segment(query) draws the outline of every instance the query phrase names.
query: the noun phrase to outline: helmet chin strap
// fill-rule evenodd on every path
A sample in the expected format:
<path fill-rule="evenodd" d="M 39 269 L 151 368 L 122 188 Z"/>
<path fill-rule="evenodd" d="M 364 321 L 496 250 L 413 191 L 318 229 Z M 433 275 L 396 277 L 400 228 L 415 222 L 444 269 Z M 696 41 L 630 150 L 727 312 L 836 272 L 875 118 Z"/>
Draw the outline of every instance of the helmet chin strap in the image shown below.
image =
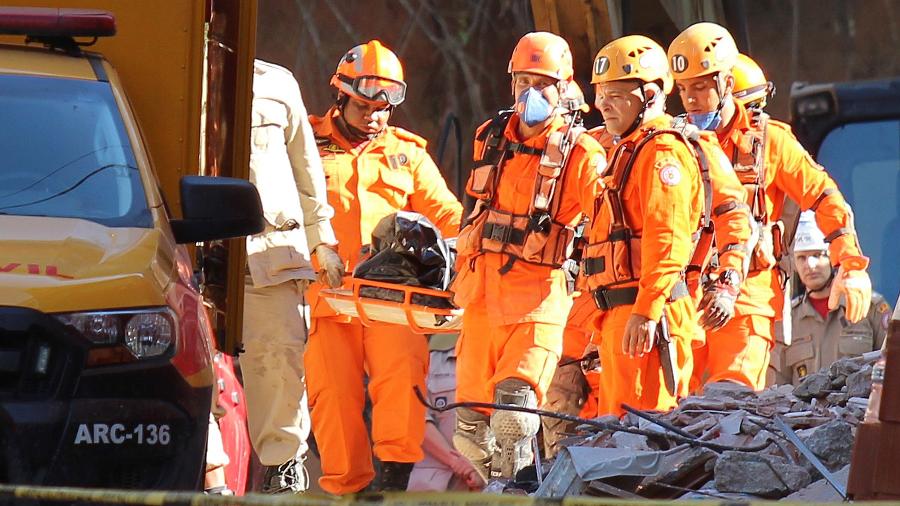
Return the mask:
<path fill-rule="evenodd" d="M 623 138 L 628 136 L 636 130 L 642 124 L 644 115 L 648 108 L 651 104 L 648 103 L 644 89 L 646 83 L 642 83 L 638 88 L 641 95 L 642 107 L 632 123 L 625 132 L 622 133 L 619 137 Z"/>
<path fill-rule="evenodd" d="M 809 293 L 819 292 L 825 290 L 831 284 L 835 277 L 836 273 L 836 269 L 832 268 L 829 276 L 819 287 L 813 288 L 808 288 Z"/>
<path fill-rule="evenodd" d="M 339 114 L 337 124 L 339 128 L 351 143 L 356 143 L 368 141 L 373 139 L 379 135 L 382 131 L 372 134 L 367 133 L 350 124 L 344 117 L 344 109 L 349 100 L 349 96 L 341 92 L 336 99 L 336 104 Z M 392 114 L 394 106 L 389 106 L 389 114 Z"/>
<path fill-rule="evenodd" d="M 718 72 L 715 77 L 716 83 L 716 90 L 718 97 L 718 104 L 716 110 L 717 114 L 721 116 L 721 112 L 725 104 L 724 98 L 726 89 L 723 89 L 722 77 L 722 73 Z"/>

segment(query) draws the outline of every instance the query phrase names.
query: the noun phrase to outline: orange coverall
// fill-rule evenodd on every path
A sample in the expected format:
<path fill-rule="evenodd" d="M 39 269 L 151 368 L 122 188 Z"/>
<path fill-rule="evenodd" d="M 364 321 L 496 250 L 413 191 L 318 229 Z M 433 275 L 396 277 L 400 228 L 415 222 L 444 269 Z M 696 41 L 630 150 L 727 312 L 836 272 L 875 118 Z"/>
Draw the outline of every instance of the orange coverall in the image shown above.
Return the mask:
<path fill-rule="evenodd" d="M 583 293 L 575 297 L 564 329 L 561 362 L 569 362 L 557 368 L 546 393 L 546 401 L 541 409 L 589 418 L 597 417 L 599 386 L 599 374 L 595 372 L 584 374 L 580 362 L 573 362 L 584 355 L 591 340 L 591 326 L 590 321 L 593 316 L 595 305 L 589 294 Z M 565 421 L 547 417 L 541 418 L 545 456 L 550 458 L 556 454 L 559 448 L 559 443 L 567 434 L 574 433 L 578 423 Z"/>
<path fill-rule="evenodd" d="M 707 350 L 697 350 L 696 355 L 700 361 L 705 360 L 710 382 L 728 380 L 744 384 L 757 390 L 764 389 L 770 351 L 774 344 L 774 321 L 781 316 L 783 301 L 780 276 L 772 270 L 756 270 L 752 270 L 741 284 L 741 291 L 735 307 L 735 317 L 722 328 L 707 335 Z M 766 211 L 770 224 L 781 218 L 786 195 L 798 203 L 801 210 L 810 209 L 826 190 L 833 190 L 831 194 L 821 199 L 816 211 L 816 224 L 827 235 L 842 227 L 851 227 L 851 217 L 845 202 L 834 182 L 803 148 L 793 135 L 788 125 L 769 118 L 765 135 Z M 752 147 L 752 138 L 747 132 L 753 129 L 748 112 L 735 101 L 735 116 L 728 128 L 717 135 L 723 151 L 734 161 L 739 153 L 749 153 Z M 838 236 L 829 245 L 831 261 L 836 264 L 846 257 L 862 255 L 854 233 Z"/>
<path fill-rule="evenodd" d="M 746 256 L 745 248 L 732 248 L 731 245 L 746 245 L 751 233 L 749 208 L 745 204 L 746 191 L 735 173 L 729 160 L 719 146 L 718 140 L 712 132 L 700 131 L 698 142 L 708 161 L 711 192 L 711 218 L 714 225 L 716 246 L 718 250 L 718 268 L 713 272 L 718 273 L 728 269 L 741 272 Z M 691 391 L 698 387 L 706 365 L 705 333 L 698 332 L 694 344 L 694 367 L 690 387 Z M 612 136 L 606 132 L 605 127 L 599 127 L 589 131 L 607 150 L 611 151 Z M 689 284 L 695 303 L 699 303 L 702 293 L 702 287 Z"/>
<path fill-rule="evenodd" d="M 452 287 L 455 302 L 464 309 L 462 334 L 457 344 L 457 398 L 459 402 L 469 401 L 492 402 L 496 383 L 508 378 L 517 378 L 530 384 L 536 392 L 538 405 L 542 404 L 562 351 L 562 333 L 573 300 L 567 292 L 565 273 L 560 268 L 517 261 L 502 275 L 501 270 L 510 259 L 506 254 L 483 252 L 457 257 L 457 277 Z M 587 135 L 580 135 L 557 187 L 560 204 L 554 221 L 574 227 L 582 218 L 582 208 L 590 209 L 593 204 L 599 172 L 606 165 L 602 147 Z M 527 214 L 535 194 L 536 175 L 540 157 L 536 155 L 516 154 L 504 162 L 496 191 L 494 207 L 515 214 Z M 513 114 L 503 134 L 511 141 L 538 149 L 544 149 L 550 133 L 563 127 L 565 121 L 559 116 L 542 132 L 528 139 L 519 139 L 517 131 L 519 115 Z M 482 153 L 482 142 L 475 140 L 475 154 Z M 489 126 L 487 121 L 478 132 Z"/>
<path fill-rule="evenodd" d="M 621 191 L 625 220 L 633 235 L 642 237 L 639 279 L 621 286 L 638 286 L 636 302 L 615 307 L 596 316 L 593 340 L 599 347 L 602 366 L 600 407 L 599 414 L 622 414 L 621 402 L 640 409 L 665 410 L 675 407 L 678 397 L 686 395 L 692 364 L 691 344 L 699 333 L 694 302 L 691 297 L 682 297 L 668 304 L 667 300 L 673 288 L 683 278 L 682 273 L 690 259 L 693 248 L 692 234 L 698 229 L 703 207 L 704 192 L 698 164 L 688 147 L 671 135 L 664 134 L 654 138 L 639 151 L 631 174 Z M 623 353 L 622 344 L 626 322 L 633 312 L 658 322 L 665 311 L 667 318 L 679 380 L 676 395 L 670 394 L 666 389 L 659 357 L 656 348 L 640 357 L 632 358 Z M 589 245 L 607 241 L 612 217 L 609 206 L 604 202 L 591 220 Z M 619 148 L 629 141 L 637 143 L 646 135 L 648 128 L 663 129 L 669 127 L 671 119 L 667 116 L 660 116 L 619 141 Z M 587 287 L 593 290 L 599 286 L 591 277 L 587 277 Z M 607 184 L 613 184 L 613 175 L 603 176 Z"/>
<path fill-rule="evenodd" d="M 428 360 L 427 342 L 423 337 L 397 325 L 365 327 L 357 321 L 336 314 L 319 295 L 322 284 L 314 283 L 307 292 L 312 317 L 305 361 L 309 402 L 313 428 L 320 452 L 323 476 L 318 481 L 323 490 L 336 494 L 358 492 L 374 479 L 369 437 L 362 415 L 364 407 L 364 373 L 369 375 L 369 391 L 373 405 L 372 439 L 376 456 L 383 461 L 415 462 L 424 458 L 421 446 L 424 436 L 425 408 L 415 397 L 413 386 L 419 386 L 423 392 Z M 350 273 L 359 260 L 361 245 L 370 243 L 372 230 L 382 218 L 398 210 L 408 210 L 422 213 L 437 226 L 445 237 L 457 236 L 463 208 L 447 187 L 438 169 L 425 149 L 426 140 L 392 125 L 373 140 L 354 146 L 343 137 L 334 122 L 339 111 L 332 107 L 324 117 L 310 117 L 325 172 L 328 200 L 335 210 L 332 224 L 339 242 L 339 253 Z"/>
<path fill-rule="evenodd" d="M 584 356 L 587 346 L 591 343 L 592 321 L 596 307 L 594 302 L 588 293 L 583 293 L 574 299 L 572 308 L 564 330 L 563 339 L 563 357 L 570 357 L 574 359 Z M 600 375 L 596 373 L 589 373 L 584 376 L 590 388 L 588 397 L 583 406 L 579 416 L 590 418 L 597 416 L 600 391 Z M 574 364 L 569 367 L 580 367 L 580 364 Z"/>
<path fill-rule="evenodd" d="M 711 192 L 711 203 L 710 216 L 714 225 L 716 245 L 718 252 L 718 268 L 713 272 L 718 273 L 728 269 L 741 272 L 746 255 L 744 247 L 751 235 L 749 210 L 745 203 L 746 191 L 735 173 L 729 160 L 719 146 L 718 140 L 712 132 L 700 131 L 698 142 L 708 161 Z M 605 127 L 597 127 L 587 132 L 600 142 L 608 152 L 612 152 L 612 136 L 606 132 Z M 702 291 L 692 291 L 692 295 L 699 303 Z M 729 248 L 730 245 L 741 246 L 740 248 Z M 701 333 L 701 342 L 705 339 Z M 671 121 L 671 116 L 666 116 Z"/>

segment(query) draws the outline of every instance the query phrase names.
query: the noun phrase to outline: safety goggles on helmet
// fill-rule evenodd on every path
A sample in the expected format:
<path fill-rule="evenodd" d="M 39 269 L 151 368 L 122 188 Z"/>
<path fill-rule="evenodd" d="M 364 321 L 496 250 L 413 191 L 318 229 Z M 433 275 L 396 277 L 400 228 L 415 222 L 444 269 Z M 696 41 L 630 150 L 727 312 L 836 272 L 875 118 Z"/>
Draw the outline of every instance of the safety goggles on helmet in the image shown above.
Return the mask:
<path fill-rule="evenodd" d="M 767 81 L 766 83 L 740 90 L 733 91 L 733 97 L 743 104 L 754 102 L 774 96 L 775 88 L 773 82 Z"/>
<path fill-rule="evenodd" d="M 406 84 L 401 81 L 397 81 L 376 76 L 360 76 L 355 78 L 351 78 L 342 74 L 337 75 L 339 80 L 349 85 L 353 92 L 357 95 L 368 100 L 386 102 L 395 107 L 404 101 L 406 92 Z"/>

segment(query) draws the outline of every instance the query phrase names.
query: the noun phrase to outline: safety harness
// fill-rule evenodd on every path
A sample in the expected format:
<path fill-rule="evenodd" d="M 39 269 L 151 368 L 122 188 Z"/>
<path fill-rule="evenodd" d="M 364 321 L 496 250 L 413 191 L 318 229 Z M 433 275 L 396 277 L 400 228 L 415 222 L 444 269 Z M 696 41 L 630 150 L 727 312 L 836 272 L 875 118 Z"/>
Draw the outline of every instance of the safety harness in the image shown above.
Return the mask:
<path fill-rule="evenodd" d="M 744 134 L 750 138 L 750 151 L 741 153 L 736 142 L 732 149 L 730 160 L 739 179 L 746 191 L 747 197 L 746 203 L 750 209 L 752 220 L 751 225 L 753 229 L 749 243 L 747 244 L 748 260 L 744 267 L 744 278 L 750 273 L 773 269 L 784 254 L 782 245 L 784 226 L 780 220 L 770 223 L 766 204 L 766 169 L 765 148 L 767 140 L 768 121 L 769 117 L 765 112 L 757 109 L 747 109 L 750 119 L 751 128 Z"/>
<path fill-rule="evenodd" d="M 598 214 L 600 206 L 605 203 L 612 217 L 606 240 L 586 245 L 580 269 L 589 286 L 593 287 L 592 296 L 598 308 L 604 310 L 635 303 L 639 287 L 633 285 L 639 281 L 641 269 L 641 236 L 636 234 L 626 221 L 622 199 L 622 193 L 627 183 L 640 150 L 653 139 L 664 134 L 673 135 L 687 146 L 698 161 L 704 186 L 705 197 L 703 214 L 698 229 L 692 236 L 694 247 L 692 257 L 704 264 L 711 260 L 712 241 L 700 241 L 705 236 L 711 237 L 713 227 L 711 218 L 712 194 L 708 159 L 696 139 L 692 140 L 677 129 L 647 129 L 647 134 L 637 143 L 629 141 L 618 146 L 611 161 L 612 180 L 595 201 L 594 216 Z M 683 278 L 673 288 L 668 298 L 669 303 L 690 294 Z M 705 265 L 700 265 L 700 270 L 705 269 Z M 698 251 L 702 247 L 708 251 Z"/>
<path fill-rule="evenodd" d="M 705 222 L 700 230 L 692 258 L 685 270 L 686 281 L 692 294 L 701 285 L 708 281 L 710 273 L 718 269 L 720 256 L 730 251 L 740 250 L 749 253 L 746 244 L 734 243 L 719 245 L 715 235 L 715 224 L 714 220 L 737 209 L 750 210 L 750 206 L 745 202 L 732 201 L 721 203 L 713 209 L 711 213 L 706 209 L 709 220 Z M 719 142 L 712 132 L 705 132 L 687 121 L 687 115 L 681 115 L 673 118 L 671 126 L 682 133 L 690 141 L 698 155 L 705 157 L 706 152 L 703 148 L 704 143 L 710 144 L 719 152 Z M 701 165 L 701 175 L 705 188 L 711 196 L 712 186 L 710 173 Z"/>
<path fill-rule="evenodd" d="M 543 150 L 510 141 L 504 133 L 513 111 L 505 110 L 499 112 L 480 133 L 477 138 L 484 146 L 480 159 L 471 173 L 466 191 L 478 199 L 473 210 L 466 219 L 465 226 L 458 239 L 457 246 L 459 253 L 473 258 L 484 251 L 509 255 L 509 260 L 500 270 L 501 274 L 508 272 L 517 260 L 559 268 L 571 256 L 575 229 L 555 220 L 561 201 L 561 189 L 564 185 L 565 169 L 577 139 L 586 130 L 576 124 L 577 118 L 573 116 L 566 126 L 551 133 Z M 514 214 L 495 207 L 496 192 L 504 165 L 508 158 L 515 155 L 540 156 L 534 194 L 527 214 Z"/>

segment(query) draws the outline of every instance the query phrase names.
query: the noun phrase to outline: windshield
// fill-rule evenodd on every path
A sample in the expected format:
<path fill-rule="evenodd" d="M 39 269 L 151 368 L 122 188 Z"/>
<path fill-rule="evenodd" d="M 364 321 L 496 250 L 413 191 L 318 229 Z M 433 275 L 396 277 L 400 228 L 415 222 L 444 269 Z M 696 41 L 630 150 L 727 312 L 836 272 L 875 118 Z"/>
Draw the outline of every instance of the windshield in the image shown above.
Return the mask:
<path fill-rule="evenodd" d="M 116 227 L 153 227 L 138 169 L 114 99 L 108 83 L 70 79 L 27 76 L 0 75 L 0 109 L 3 120 L 0 127 L 0 214 L 81 218 Z"/>
<path fill-rule="evenodd" d="M 853 123 L 841 126 L 831 131 L 824 140 L 819 151 L 818 159 L 836 181 L 841 191 L 854 210 L 855 224 L 864 254 L 871 259 L 870 275 L 875 289 L 884 295 L 888 301 L 896 300 L 900 291 L 900 272 L 897 268 L 897 253 L 900 249 L 900 120 L 893 120 Z"/>

